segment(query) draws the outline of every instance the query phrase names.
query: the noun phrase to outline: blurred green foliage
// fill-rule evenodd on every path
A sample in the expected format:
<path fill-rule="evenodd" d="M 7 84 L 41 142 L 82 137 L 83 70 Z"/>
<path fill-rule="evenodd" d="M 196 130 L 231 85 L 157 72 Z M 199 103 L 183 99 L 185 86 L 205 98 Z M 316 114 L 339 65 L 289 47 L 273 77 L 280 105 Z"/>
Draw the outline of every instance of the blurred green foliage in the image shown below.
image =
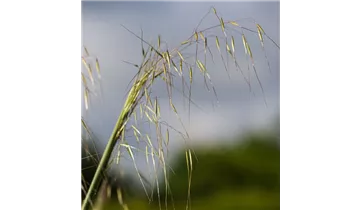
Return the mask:
<path fill-rule="evenodd" d="M 193 169 L 191 188 L 191 209 L 195 210 L 216 209 L 233 210 L 231 209 L 258 210 L 271 210 L 280 209 L 280 155 L 279 132 L 261 132 L 257 131 L 244 137 L 239 137 L 237 143 L 226 146 L 211 148 L 204 148 L 198 147 L 194 149 L 196 157 L 193 155 Z M 172 163 L 172 168 L 176 174 L 170 173 L 170 183 L 172 198 L 168 195 L 168 209 L 185 209 L 187 201 L 188 183 L 188 178 L 187 167 L 184 152 L 180 152 Z M 159 209 L 159 205 L 156 199 L 157 195 L 155 193 L 153 202 L 149 204 L 146 198 L 138 196 L 132 196 L 126 201 L 131 210 Z M 105 209 L 122 209 L 115 200 L 106 204 Z M 165 209 L 164 201 L 165 193 L 164 187 L 162 183 L 161 187 L 162 209 Z M 224 141 L 219 138 L 219 142 Z"/>
<path fill-rule="evenodd" d="M 198 162 L 194 161 L 194 167 L 192 189 L 193 195 L 205 196 L 205 194 L 201 192 L 204 187 L 208 188 L 206 193 L 210 194 L 224 188 L 235 187 L 258 187 L 271 190 L 276 189 L 278 185 L 279 165 L 279 154 L 276 147 L 267 142 L 260 142 L 252 141 L 246 145 L 222 149 L 203 151 L 196 151 Z M 183 177 L 186 177 L 186 163 L 181 159 L 174 169 L 177 173 L 171 181 L 173 191 L 178 192 L 177 196 L 182 197 L 182 192 L 186 192 L 185 188 L 187 180 Z"/>

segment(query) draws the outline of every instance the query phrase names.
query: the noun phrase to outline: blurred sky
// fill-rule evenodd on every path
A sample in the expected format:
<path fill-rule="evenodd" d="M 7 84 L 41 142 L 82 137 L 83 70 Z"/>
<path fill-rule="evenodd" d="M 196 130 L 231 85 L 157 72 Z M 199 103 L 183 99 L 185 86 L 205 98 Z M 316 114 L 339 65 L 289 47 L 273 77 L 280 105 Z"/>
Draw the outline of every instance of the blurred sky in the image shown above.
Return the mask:
<path fill-rule="evenodd" d="M 98 97 L 92 98 L 89 111 L 85 112 L 83 107 L 83 116 L 99 139 L 104 143 L 108 139 L 123 105 L 127 86 L 137 69 L 123 62 L 123 60 L 139 64 L 142 58 L 140 41 L 119 25 L 124 25 L 135 33 L 140 34 L 140 28 L 144 33 L 144 39 L 156 43 L 158 34 L 161 34 L 161 39 L 167 42 L 170 48 L 175 47 L 190 36 L 202 17 L 214 6 L 219 14 L 226 20 L 237 20 L 241 19 L 240 24 L 256 30 L 254 23 L 245 18 L 253 18 L 276 43 L 280 45 L 279 25 L 280 19 L 280 2 L 224 2 L 220 3 L 212 2 L 207 3 L 203 2 L 82 2 L 82 44 L 86 46 L 90 53 L 99 58 L 102 72 L 102 101 Z M 217 137 L 230 137 L 240 134 L 249 129 L 265 127 L 274 122 L 279 113 L 279 49 L 269 40 L 265 38 L 265 48 L 270 65 L 271 73 L 266 60 L 256 33 L 246 32 L 247 38 L 252 48 L 258 73 L 264 89 L 267 107 L 264 102 L 264 98 L 253 72 L 251 76 L 251 81 L 253 92 L 251 93 L 241 74 L 233 68 L 230 69 L 230 81 L 215 47 L 212 51 L 215 57 L 216 66 L 212 65 L 211 58 L 208 57 L 208 69 L 214 83 L 220 103 L 216 103 L 215 97 L 204 88 L 202 78 L 197 77 L 193 90 L 193 99 L 202 109 L 191 106 L 191 120 L 189 125 L 188 115 L 186 111 L 179 110 L 184 123 L 193 139 L 208 144 Z M 237 50 L 242 69 L 248 71 L 240 34 L 234 34 L 238 48 Z M 176 127 L 180 125 L 168 108 L 162 108 L 162 118 Z M 216 17 L 211 12 L 199 29 L 218 24 Z M 155 86 L 155 93 L 160 96 L 160 104 L 167 104 L 165 88 Z M 173 99 L 179 108 L 184 105 L 180 94 Z M 177 139 L 173 140 L 170 146 L 176 147 Z"/>

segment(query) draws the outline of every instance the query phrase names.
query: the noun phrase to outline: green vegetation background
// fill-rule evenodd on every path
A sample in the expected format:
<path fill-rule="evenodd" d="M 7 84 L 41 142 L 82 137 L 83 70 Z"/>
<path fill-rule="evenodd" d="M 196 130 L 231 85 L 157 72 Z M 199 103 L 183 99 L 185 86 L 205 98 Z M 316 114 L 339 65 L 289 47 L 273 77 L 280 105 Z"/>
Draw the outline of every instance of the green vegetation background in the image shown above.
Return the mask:
<path fill-rule="evenodd" d="M 192 177 L 191 190 L 191 209 L 196 210 L 213 210 L 217 209 L 230 210 L 234 209 L 253 210 L 267 210 L 280 209 L 280 150 L 279 129 L 271 131 L 260 131 L 249 133 L 248 135 L 237 138 L 237 143 L 226 146 L 213 148 L 206 148 L 196 147 L 194 150 L 198 161 L 194 160 L 194 169 Z M 174 203 L 174 207 L 170 197 L 168 197 L 168 209 L 185 209 L 186 205 L 188 181 L 187 168 L 185 157 L 185 152 L 180 152 L 171 165 L 176 174 L 170 173 L 170 184 Z M 153 202 L 149 203 L 143 192 L 139 191 L 128 192 L 125 198 L 130 210 L 154 210 L 159 209 L 159 204 L 157 200 L 156 190 L 154 190 L 155 198 Z M 122 208 L 115 198 L 105 204 L 104 209 L 113 210 Z M 161 183 L 161 197 L 164 198 L 164 187 Z M 127 181 L 128 190 L 132 188 L 128 183 L 133 183 L 135 179 Z M 163 200 L 161 209 L 166 209 Z M 224 139 L 218 139 L 219 145 Z"/>

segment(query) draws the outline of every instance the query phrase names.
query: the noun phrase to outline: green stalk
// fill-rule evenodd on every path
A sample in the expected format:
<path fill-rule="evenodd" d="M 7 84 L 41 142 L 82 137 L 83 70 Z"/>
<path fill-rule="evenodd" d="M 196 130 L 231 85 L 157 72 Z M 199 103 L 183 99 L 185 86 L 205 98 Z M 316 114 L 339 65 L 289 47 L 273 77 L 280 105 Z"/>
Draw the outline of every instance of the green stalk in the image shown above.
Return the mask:
<path fill-rule="evenodd" d="M 128 96 L 121 113 L 118 119 L 111 135 L 109 139 L 103 155 L 98 166 L 93 179 L 90 186 L 82 205 L 82 210 L 89 210 L 92 198 L 97 190 L 98 192 L 99 185 L 102 179 L 101 173 L 102 174 L 104 173 L 110 158 L 111 154 L 114 149 L 116 142 L 119 138 L 121 134 L 122 134 L 129 116 L 133 110 L 134 106 L 136 106 L 138 97 L 142 86 L 146 82 L 146 77 L 143 77 L 142 79 L 134 84 Z"/>
<path fill-rule="evenodd" d="M 98 166 L 93 179 L 89 188 L 88 193 L 87 193 L 82 206 L 82 210 L 88 210 L 90 206 L 91 201 L 94 194 L 98 189 L 97 189 L 102 179 L 101 175 L 106 167 L 117 140 L 118 132 L 122 132 L 124 126 L 125 119 L 121 117 L 124 114 L 120 115 L 114 129 L 106 147 L 103 155 Z M 117 128 L 121 128 L 122 127 L 121 131 Z"/>

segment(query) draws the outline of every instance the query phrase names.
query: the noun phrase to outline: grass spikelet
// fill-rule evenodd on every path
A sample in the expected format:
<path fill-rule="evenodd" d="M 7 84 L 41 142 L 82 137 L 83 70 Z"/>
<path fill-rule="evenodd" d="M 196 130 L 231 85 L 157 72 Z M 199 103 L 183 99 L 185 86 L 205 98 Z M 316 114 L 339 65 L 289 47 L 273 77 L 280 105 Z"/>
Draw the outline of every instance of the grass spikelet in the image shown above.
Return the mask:
<path fill-rule="evenodd" d="M 203 41 L 205 41 L 205 37 L 203 33 L 201 32 L 199 32 L 200 36 Z"/>
<path fill-rule="evenodd" d="M 131 126 L 135 132 L 141 136 L 141 134 L 139 130 L 133 125 L 131 125 Z"/>
<path fill-rule="evenodd" d="M 101 80 L 100 67 L 99 62 L 97 57 L 96 59 L 96 68 L 99 80 L 100 78 Z"/>
<path fill-rule="evenodd" d="M 202 73 L 205 73 L 206 71 L 206 69 L 200 60 L 197 60 L 197 62 L 198 66 Z"/>
<path fill-rule="evenodd" d="M 84 87 L 87 87 L 87 84 L 86 79 L 83 73 L 81 71 L 82 82 L 83 80 Z"/>
<path fill-rule="evenodd" d="M 191 204 L 191 189 L 192 175 L 193 167 L 192 160 L 192 156 L 190 148 L 189 150 L 187 150 L 185 154 L 186 156 L 186 161 L 188 173 L 188 195 L 186 209 L 188 209 Z"/>
<path fill-rule="evenodd" d="M 234 38 L 232 35 L 231 40 L 232 50 L 235 55 L 235 43 Z"/>
<path fill-rule="evenodd" d="M 177 51 L 178 54 L 182 61 L 184 61 L 185 60 L 180 51 Z"/>
<path fill-rule="evenodd" d="M 198 40 L 198 32 L 196 32 L 194 33 L 195 39 L 197 42 Z"/>
<path fill-rule="evenodd" d="M 215 37 L 216 39 L 216 45 L 219 52 L 221 51 L 220 48 L 220 46 L 219 41 L 217 36 Z"/>
<path fill-rule="evenodd" d="M 239 24 L 237 22 L 233 21 L 229 21 L 229 23 L 235 26 L 239 26 Z"/>
<path fill-rule="evenodd" d="M 222 18 L 220 18 L 221 27 L 223 32 L 225 32 L 225 27 L 224 22 Z"/>
<path fill-rule="evenodd" d="M 232 53 L 228 44 L 227 42 L 226 44 L 226 49 L 232 56 Z"/>
<path fill-rule="evenodd" d="M 181 41 L 181 45 L 184 45 L 189 43 L 191 41 L 187 40 L 182 42 Z"/>
<path fill-rule="evenodd" d="M 212 9 L 215 15 L 217 15 L 217 14 L 216 10 L 213 6 Z"/>
<path fill-rule="evenodd" d="M 87 63 L 84 57 L 82 57 L 82 61 L 88 72 L 90 79 L 92 83 L 93 84 L 94 84 L 94 80 L 92 74 L 92 70 L 90 64 Z"/>
<path fill-rule="evenodd" d="M 90 56 L 90 55 L 86 47 L 84 46 L 83 46 L 86 56 Z"/>
<path fill-rule="evenodd" d="M 247 53 L 247 44 L 246 39 L 243 33 L 242 35 L 242 39 L 244 47 L 245 53 L 246 55 Z"/>
<path fill-rule="evenodd" d="M 87 88 L 85 88 L 84 95 L 85 108 L 87 111 L 89 107 L 88 103 L 89 97 L 89 92 Z"/>
<path fill-rule="evenodd" d="M 264 46 L 263 43 L 263 38 L 261 30 L 260 31 L 259 27 L 257 27 L 258 34 L 262 47 Z"/>
<path fill-rule="evenodd" d="M 265 55 L 265 59 L 267 60 L 268 68 L 271 74 L 270 62 L 269 64 L 269 62 L 266 51 L 265 52 L 264 45 L 263 34 L 265 34 L 265 32 L 262 27 L 258 24 L 256 24 L 259 38 L 261 43 L 262 49 Z"/>
<path fill-rule="evenodd" d="M 161 43 L 161 37 L 162 36 L 158 35 L 158 49 L 160 49 Z"/>

